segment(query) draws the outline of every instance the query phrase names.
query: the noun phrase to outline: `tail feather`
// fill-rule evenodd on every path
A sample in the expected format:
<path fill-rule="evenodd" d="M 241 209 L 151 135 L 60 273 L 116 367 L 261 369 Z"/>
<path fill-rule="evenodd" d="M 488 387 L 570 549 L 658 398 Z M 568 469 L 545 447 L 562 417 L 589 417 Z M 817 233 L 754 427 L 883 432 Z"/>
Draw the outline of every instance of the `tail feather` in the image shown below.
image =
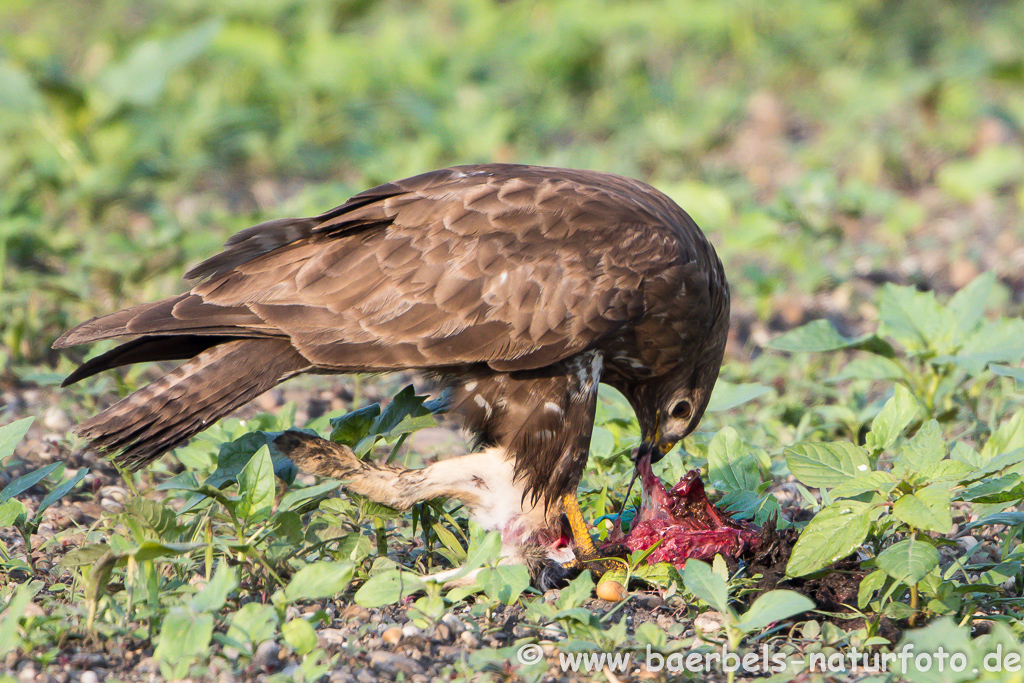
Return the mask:
<path fill-rule="evenodd" d="M 211 347 L 229 341 L 229 337 L 182 335 L 176 336 L 144 336 L 125 343 L 82 364 L 63 381 L 61 386 L 65 387 L 106 370 L 141 362 L 148 362 L 189 359 Z"/>
<path fill-rule="evenodd" d="M 215 336 L 251 337 L 262 333 L 273 334 L 264 321 L 244 306 L 219 306 L 204 302 L 201 297 L 187 293 L 156 302 L 145 304 L 91 319 L 72 328 L 54 342 L 53 348 L 63 348 L 108 339 L 132 335 L 149 335 L 156 336 L 189 334 Z"/>
<path fill-rule="evenodd" d="M 309 369 L 311 364 L 293 348 L 287 339 L 236 339 L 208 348 L 171 372 L 75 428 L 75 432 L 88 440 L 100 451 L 115 455 L 115 461 L 132 470 L 140 469 L 166 452 L 181 444 L 219 419 L 289 377 Z"/>

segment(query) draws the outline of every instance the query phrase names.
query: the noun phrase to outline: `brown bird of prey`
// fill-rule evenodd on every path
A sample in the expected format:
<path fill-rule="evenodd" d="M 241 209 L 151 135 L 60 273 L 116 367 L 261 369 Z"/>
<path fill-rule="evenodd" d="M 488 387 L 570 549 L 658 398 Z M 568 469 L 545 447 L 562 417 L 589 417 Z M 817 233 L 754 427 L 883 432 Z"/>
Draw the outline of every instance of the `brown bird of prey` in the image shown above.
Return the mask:
<path fill-rule="evenodd" d="M 599 381 L 618 389 L 634 408 L 643 434 L 638 453 L 656 460 L 695 428 L 706 408 L 721 365 L 729 323 L 729 291 L 720 259 L 690 216 L 665 195 L 642 182 L 606 173 L 518 165 L 488 164 L 448 168 L 377 186 L 316 217 L 271 220 L 234 235 L 222 252 L 192 268 L 185 277 L 199 282 L 184 294 L 90 320 L 65 333 L 53 346 L 64 347 L 131 335 L 135 338 L 82 364 L 63 384 L 70 384 L 110 368 L 147 361 L 186 360 L 182 365 L 77 427 L 76 432 L 129 468 L 139 469 L 278 383 L 301 373 L 355 373 L 419 369 L 440 378 L 451 390 L 451 405 L 482 446 L 481 451 L 413 470 L 353 462 L 347 469 L 348 487 L 401 509 L 433 497 L 452 496 L 464 501 L 479 523 L 502 532 L 508 554 L 526 542 L 547 547 L 554 558 L 571 559 L 560 524 L 565 511 L 579 560 L 594 553 L 574 495 L 588 456 Z"/>

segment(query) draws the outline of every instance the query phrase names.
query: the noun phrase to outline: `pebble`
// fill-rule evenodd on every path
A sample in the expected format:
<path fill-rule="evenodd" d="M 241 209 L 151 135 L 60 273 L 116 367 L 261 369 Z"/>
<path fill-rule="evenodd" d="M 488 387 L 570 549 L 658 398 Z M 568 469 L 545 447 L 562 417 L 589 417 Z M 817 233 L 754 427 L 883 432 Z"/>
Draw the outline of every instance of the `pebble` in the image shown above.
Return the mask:
<path fill-rule="evenodd" d="M 336 670 L 330 673 L 328 679 L 329 683 L 355 683 L 356 679 L 347 668 Z"/>
<path fill-rule="evenodd" d="M 135 668 L 136 672 L 141 673 L 154 673 L 158 671 L 158 665 L 154 657 L 150 656 L 142 659 L 140 661 Z"/>
<path fill-rule="evenodd" d="M 33 666 L 30 665 L 25 667 L 18 672 L 18 679 L 20 683 L 34 683 L 37 673 Z"/>
<path fill-rule="evenodd" d="M 721 629 L 723 621 L 722 616 L 718 611 L 708 611 L 698 615 L 694 620 L 694 627 L 703 633 L 714 633 Z"/>
<path fill-rule="evenodd" d="M 44 413 L 42 421 L 43 426 L 50 431 L 59 432 L 66 432 L 71 428 L 71 423 L 66 413 L 55 406 L 51 406 Z"/>
<path fill-rule="evenodd" d="M 385 651 L 378 651 L 370 653 L 370 665 L 384 673 L 391 675 L 396 675 L 401 672 L 407 676 L 411 676 L 415 674 L 424 674 L 424 669 L 420 664 L 411 658 Z"/>
<path fill-rule="evenodd" d="M 101 497 L 110 499 L 123 504 L 128 497 L 128 491 L 122 487 L 110 485 L 101 487 L 98 493 Z"/>
<path fill-rule="evenodd" d="M 475 648 L 479 646 L 479 640 L 475 634 L 469 631 L 465 631 L 459 635 L 459 640 L 469 648 Z"/>
<path fill-rule="evenodd" d="M 640 607 L 651 610 L 656 609 L 664 605 L 664 599 L 659 595 L 646 593 L 634 594 L 634 603 Z"/>
<path fill-rule="evenodd" d="M 328 628 L 324 628 L 317 631 L 317 635 L 322 647 L 334 644 L 340 644 L 345 642 L 346 638 L 344 631 L 342 629 Z"/>
<path fill-rule="evenodd" d="M 435 629 L 432 637 L 435 641 L 444 642 L 449 642 L 453 636 L 452 631 L 445 623 L 439 623 Z"/>
<path fill-rule="evenodd" d="M 401 640 L 403 636 L 403 629 L 396 626 L 392 626 L 384 631 L 381 637 L 383 641 L 393 646 L 398 644 Z"/>
<path fill-rule="evenodd" d="M 404 625 L 401 630 L 403 637 L 416 637 L 422 635 L 422 630 L 413 624 L 414 623 L 409 622 Z"/>
<path fill-rule="evenodd" d="M 280 662 L 280 646 L 275 642 L 270 639 L 259 644 L 253 656 L 253 662 L 259 666 L 272 669 L 277 667 Z"/>
<path fill-rule="evenodd" d="M 80 683 L 98 683 L 99 680 L 97 675 L 94 671 L 88 670 L 83 672 L 80 677 Z"/>
<path fill-rule="evenodd" d="M 457 635 L 466 630 L 466 626 L 458 617 L 451 613 L 446 613 L 441 619 L 442 623 L 448 627 L 453 634 Z"/>

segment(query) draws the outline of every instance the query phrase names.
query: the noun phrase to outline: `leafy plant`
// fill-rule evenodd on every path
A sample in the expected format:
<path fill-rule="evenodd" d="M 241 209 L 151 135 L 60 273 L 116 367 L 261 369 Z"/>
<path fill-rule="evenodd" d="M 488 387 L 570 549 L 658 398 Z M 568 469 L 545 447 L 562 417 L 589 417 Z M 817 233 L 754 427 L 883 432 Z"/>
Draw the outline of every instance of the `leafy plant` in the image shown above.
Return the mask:
<path fill-rule="evenodd" d="M 32 548 L 32 537 L 38 530 L 45 511 L 73 490 L 88 473 L 88 469 L 80 468 L 76 474 L 69 479 L 60 481 L 65 468 L 64 464 L 58 462 L 43 467 L 14 479 L 0 491 L 0 527 L 14 526 L 24 540 L 27 568 L 30 574 L 35 575 L 35 569 Z M 26 418 L 0 428 L 0 461 L 5 460 L 13 454 L 15 447 L 24 437 L 33 422 L 33 418 Z M 53 474 L 58 482 L 40 502 L 33 515 L 29 516 L 27 507 L 15 497 L 46 481 Z M 8 572 L 13 566 L 11 557 L 0 543 L 0 550 L 3 554 L 3 560 Z"/>
<path fill-rule="evenodd" d="M 739 653 L 741 642 L 744 636 L 757 632 L 775 622 L 784 620 L 815 608 L 814 602 L 805 596 L 790 590 L 773 590 L 761 594 L 742 615 L 738 614 L 729 602 L 727 574 L 724 563 L 717 555 L 714 569 L 700 560 L 688 560 L 683 571 L 683 582 L 687 590 L 720 613 L 730 652 Z M 735 672 L 735 668 L 726 673 L 730 681 L 734 680 Z"/>

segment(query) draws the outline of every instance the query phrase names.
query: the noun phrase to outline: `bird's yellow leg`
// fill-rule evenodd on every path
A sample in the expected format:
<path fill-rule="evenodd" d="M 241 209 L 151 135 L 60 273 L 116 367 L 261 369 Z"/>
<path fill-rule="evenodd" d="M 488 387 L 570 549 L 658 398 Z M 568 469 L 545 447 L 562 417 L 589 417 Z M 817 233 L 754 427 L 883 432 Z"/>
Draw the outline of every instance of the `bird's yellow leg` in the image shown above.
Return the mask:
<path fill-rule="evenodd" d="M 590 560 L 597 557 L 597 552 L 585 521 L 575 493 L 564 494 L 562 499 L 564 511 L 568 520 L 575 545 L 577 562 Z"/>

